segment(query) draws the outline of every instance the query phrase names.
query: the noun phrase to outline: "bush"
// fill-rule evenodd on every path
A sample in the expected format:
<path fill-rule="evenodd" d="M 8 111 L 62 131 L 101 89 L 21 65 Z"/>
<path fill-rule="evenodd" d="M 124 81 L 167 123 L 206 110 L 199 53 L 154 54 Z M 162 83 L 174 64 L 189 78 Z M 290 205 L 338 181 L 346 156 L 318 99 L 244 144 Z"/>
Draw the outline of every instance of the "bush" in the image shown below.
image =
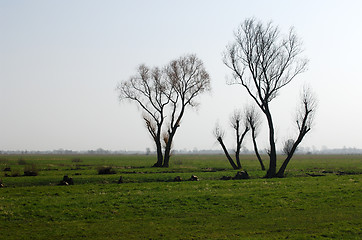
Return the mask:
<path fill-rule="evenodd" d="M 21 176 L 20 170 L 18 169 L 13 170 L 11 171 L 11 175 L 5 174 L 5 176 L 17 177 Z"/>
<path fill-rule="evenodd" d="M 5 166 L 7 167 L 4 167 L 3 171 L 6 172 L 10 172 L 11 171 L 11 167 Z"/>
<path fill-rule="evenodd" d="M 38 174 L 38 170 L 35 164 L 31 164 L 33 165 L 26 165 L 24 169 L 24 176 L 37 176 Z"/>
<path fill-rule="evenodd" d="M 99 175 L 106 174 L 115 174 L 116 172 L 112 167 L 108 166 L 102 166 L 104 167 L 99 167 L 98 169 L 98 173 Z"/>

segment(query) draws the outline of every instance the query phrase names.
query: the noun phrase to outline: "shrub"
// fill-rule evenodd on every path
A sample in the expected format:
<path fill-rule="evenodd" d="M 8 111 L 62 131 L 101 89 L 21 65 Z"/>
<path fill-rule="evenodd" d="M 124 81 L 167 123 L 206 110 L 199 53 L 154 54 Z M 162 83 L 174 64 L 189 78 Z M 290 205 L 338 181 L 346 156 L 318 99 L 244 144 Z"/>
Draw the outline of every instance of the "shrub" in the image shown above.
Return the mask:
<path fill-rule="evenodd" d="M 38 170 L 35 164 L 31 164 L 33 165 L 26 165 L 24 169 L 24 176 L 37 176 L 38 174 Z"/>
<path fill-rule="evenodd" d="M 60 182 L 58 185 L 64 185 L 68 186 L 69 185 L 74 185 L 74 183 L 73 178 L 69 177 L 66 175 L 62 178 L 64 179 L 61 181 Z"/>
<path fill-rule="evenodd" d="M 11 172 L 11 177 L 17 177 L 21 176 L 20 171 L 19 169 L 14 169 L 16 170 L 12 170 Z M 6 174 L 6 176 L 10 176 L 10 175 Z"/>
<path fill-rule="evenodd" d="M 7 167 L 4 167 L 3 171 L 6 172 L 10 172 L 11 171 L 11 167 L 5 166 Z"/>
<path fill-rule="evenodd" d="M 117 172 L 110 166 L 101 166 L 103 167 L 99 167 L 98 170 L 98 174 L 102 175 L 103 174 L 114 174 Z"/>

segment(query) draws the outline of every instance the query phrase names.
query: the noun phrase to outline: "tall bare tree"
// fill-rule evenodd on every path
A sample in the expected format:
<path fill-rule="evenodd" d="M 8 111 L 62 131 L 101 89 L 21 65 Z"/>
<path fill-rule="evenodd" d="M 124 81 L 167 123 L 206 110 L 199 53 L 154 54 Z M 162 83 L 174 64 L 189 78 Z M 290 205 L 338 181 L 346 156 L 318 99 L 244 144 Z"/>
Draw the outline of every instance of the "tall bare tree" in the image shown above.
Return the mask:
<path fill-rule="evenodd" d="M 171 153 L 172 143 L 176 132 L 179 127 L 187 106 L 194 107 L 199 103 L 195 101 L 200 94 L 210 90 L 210 78 L 201 60 L 196 57 L 196 55 L 191 54 L 172 61 L 163 68 L 156 68 L 151 69 L 144 65 L 140 65 L 136 75 L 132 76 L 129 80 L 118 84 L 117 88 L 120 100 L 126 99 L 136 102 L 141 109 L 146 126 L 148 131 L 155 143 L 157 151 L 157 162 L 153 165 L 156 167 L 168 167 Z"/>
<path fill-rule="evenodd" d="M 279 33 L 279 28 L 271 23 L 264 24 L 253 19 L 247 19 L 243 22 L 235 33 L 235 41 L 227 47 L 224 57 L 224 64 L 232 70 L 234 79 L 233 84 L 241 84 L 263 113 L 267 120 L 269 131 L 269 142 L 270 146 L 269 153 L 269 168 L 265 177 L 277 177 L 276 169 L 277 159 L 275 139 L 274 124 L 270 108 L 270 103 L 278 94 L 280 89 L 288 84 L 299 74 L 306 70 L 307 63 L 307 59 L 300 57 L 302 51 L 300 42 L 292 27 L 288 34 L 284 37 Z"/>
<path fill-rule="evenodd" d="M 168 122 L 168 128 L 164 138 L 165 142 L 165 153 L 163 166 L 168 168 L 171 151 L 172 143 L 177 130 L 179 127 L 187 107 L 195 107 L 199 104 L 196 101 L 197 97 L 204 92 L 210 91 L 211 88 L 209 75 L 204 66 L 203 62 L 195 55 L 191 54 L 179 58 L 170 62 L 165 69 L 165 73 L 169 84 L 173 90 L 169 98 L 170 102 L 170 118 Z"/>

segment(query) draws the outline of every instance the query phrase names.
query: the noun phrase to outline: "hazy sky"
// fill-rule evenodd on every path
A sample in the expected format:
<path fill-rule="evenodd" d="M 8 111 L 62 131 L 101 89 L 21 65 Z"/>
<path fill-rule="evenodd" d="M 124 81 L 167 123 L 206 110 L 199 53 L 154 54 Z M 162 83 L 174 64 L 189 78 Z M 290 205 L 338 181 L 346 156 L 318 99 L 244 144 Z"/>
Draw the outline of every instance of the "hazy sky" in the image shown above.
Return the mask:
<path fill-rule="evenodd" d="M 233 32 L 245 18 L 254 17 L 266 22 L 271 20 L 285 32 L 293 25 L 303 42 L 304 54 L 310 60 L 308 71 L 300 75 L 289 85 L 285 87 L 271 105 L 276 126 L 278 146 L 286 139 L 295 136 L 296 130 L 293 122 L 301 86 L 308 83 L 317 95 L 319 103 L 314 129 L 306 137 L 301 146 L 320 148 L 325 145 L 330 148 L 353 147 L 362 148 L 362 110 L 360 105 L 362 89 L 362 13 L 362 1 L 356 0 L 335 1 L 329 0 L 292 1 L 288 0 L 266 1 L 214 1 L 210 0 L 158 1 L 145 0 L 97 1 L 86 0 L 70 1 L 0 0 L 0 150 L 51 150 L 60 148 L 78 150 L 102 148 L 113 150 L 144 150 L 153 145 L 141 119 L 141 114 L 134 103 L 119 103 L 116 88 L 117 83 L 134 74 L 137 66 L 142 63 L 152 66 L 163 66 L 171 60 L 188 53 L 194 53 L 202 59 L 211 76 L 212 92 L 201 97 L 199 109 L 188 110 L 176 135 L 174 145 L 175 149 L 220 149 L 211 133 L 217 121 L 227 129 L 226 141 L 229 147 L 233 147 L 233 132 L 229 126 L 228 119 L 234 108 L 239 108 L 250 100 L 241 86 L 227 85 L 225 80 L 232 75 L 222 62 L 222 54 L 227 44 L 233 40 Z M 266 135 L 262 133 L 258 140 L 262 148 L 267 147 Z M 263 132 L 268 131 L 264 119 Z M 246 147 L 251 143 L 248 137 Z"/>

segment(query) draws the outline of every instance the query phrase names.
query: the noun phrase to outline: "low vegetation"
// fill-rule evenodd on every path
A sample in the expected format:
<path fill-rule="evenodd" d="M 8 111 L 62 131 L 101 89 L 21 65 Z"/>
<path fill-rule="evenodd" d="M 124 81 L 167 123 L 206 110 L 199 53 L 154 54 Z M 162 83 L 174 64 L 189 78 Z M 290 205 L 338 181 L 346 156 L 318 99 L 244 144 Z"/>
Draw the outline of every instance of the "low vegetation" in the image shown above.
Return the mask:
<path fill-rule="evenodd" d="M 2 156 L 0 160 L 0 214 L 1 230 L 0 239 L 137 239 L 313 239 L 362 239 L 362 206 L 361 202 L 362 156 L 297 156 L 286 172 L 287 178 L 268 179 L 264 178 L 265 173 L 254 156 L 241 156 L 241 160 L 251 179 L 233 180 L 240 170 L 232 170 L 224 156 L 220 155 L 206 156 L 176 155 L 170 168 L 151 168 L 155 156 L 80 156 L 50 155 L 32 156 L 21 156 L 26 165 L 20 164 L 17 156 Z M 26 166 L 34 166 L 38 172 L 38 176 L 25 176 L 11 177 L 13 172 L 22 172 Z M 115 174 L 98 174 L 98 170 L 104 166 L 111 166 Z M 60 184 L 67 179 L 72 179 L 72 184 Z M 190 181 L 194 175 L 200 181 Z M 73 161 L 76 157 L 81 160 Z"/>

